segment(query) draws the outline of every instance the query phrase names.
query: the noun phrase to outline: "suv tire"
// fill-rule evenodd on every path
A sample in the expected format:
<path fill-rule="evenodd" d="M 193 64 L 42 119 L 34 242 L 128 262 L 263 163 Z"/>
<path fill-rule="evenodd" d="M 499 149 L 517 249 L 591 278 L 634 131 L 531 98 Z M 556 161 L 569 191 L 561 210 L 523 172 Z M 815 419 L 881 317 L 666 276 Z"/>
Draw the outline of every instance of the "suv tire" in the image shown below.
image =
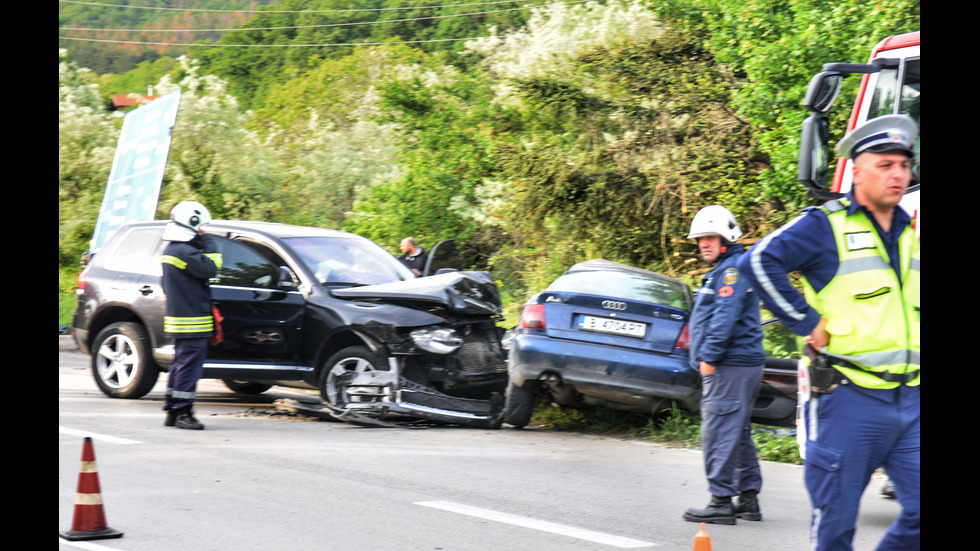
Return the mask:
<path fill-rule="evenodd" d="M 346 373 L 361 373 L 367 371 L 387 371 L 388 369 L 384 359 L 371 352 L 368 348 L 361 346 L 356 346 L 343 349 L 329 358 L 321 370 L 318 380 L 321 397 L 325 403 L 342 409 L 350 402 L 344 383 L 338 379 Z"/>
<path fill-rule="evenodd" d="M 151 359 L 148 335 L 142 325 L 131 322 L 119 322 L 107 326 L 97 335 L 92 348 L 91 368 L 95 381 L 105 395 L 115 398 L 138 399 L 147 394 L 154 386 L 161 372 Z"/>
<path fill-rule="evenodd" d="M 241 394 L 260 394 L 271 388 L 271 385 L 241 380 L 226 379 L 222 379 L 223 384 L 232 391 Z"/>

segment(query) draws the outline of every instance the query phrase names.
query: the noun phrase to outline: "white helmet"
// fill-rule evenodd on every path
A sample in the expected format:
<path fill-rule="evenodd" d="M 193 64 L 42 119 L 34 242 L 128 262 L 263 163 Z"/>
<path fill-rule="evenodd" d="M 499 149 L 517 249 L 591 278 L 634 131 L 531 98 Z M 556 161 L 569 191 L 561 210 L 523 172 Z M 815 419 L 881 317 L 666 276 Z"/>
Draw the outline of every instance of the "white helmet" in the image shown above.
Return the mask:
<path fill-rule="evenodd" d="M 208 210 L 201 204 L 195 201 L 185 201 L 178 204 L 172 209 L 170 219 L 178 224 L 196 231 L 203 225 L 211 222 L 211 216 Z"/>
<path fill-rule="evenodd" d="M 735 242 L 742 233 L 732 213 L 721 205 L 711 205 L 700 210 L 693 219 L 689 236 L 689 240 L 712 235 L 718 235 L 728 242 Z"/>

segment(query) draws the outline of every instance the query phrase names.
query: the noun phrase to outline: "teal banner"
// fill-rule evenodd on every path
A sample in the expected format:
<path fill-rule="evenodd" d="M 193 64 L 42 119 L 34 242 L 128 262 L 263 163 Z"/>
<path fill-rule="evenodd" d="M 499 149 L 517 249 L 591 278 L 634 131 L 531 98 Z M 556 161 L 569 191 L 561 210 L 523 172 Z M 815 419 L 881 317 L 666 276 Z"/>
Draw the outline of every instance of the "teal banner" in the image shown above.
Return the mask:
<path fill-rule="evenodd" d="M 154 220 L 162 180 L 170 148 L 172 128 L 175 122 L 180 100 L 180 89 L 157 99 L 126 114 L 106 189 L 90 247 L 89 253 L 97 253 L 111 235 L 121 226 L 128 223 L 150 221 Z"/>

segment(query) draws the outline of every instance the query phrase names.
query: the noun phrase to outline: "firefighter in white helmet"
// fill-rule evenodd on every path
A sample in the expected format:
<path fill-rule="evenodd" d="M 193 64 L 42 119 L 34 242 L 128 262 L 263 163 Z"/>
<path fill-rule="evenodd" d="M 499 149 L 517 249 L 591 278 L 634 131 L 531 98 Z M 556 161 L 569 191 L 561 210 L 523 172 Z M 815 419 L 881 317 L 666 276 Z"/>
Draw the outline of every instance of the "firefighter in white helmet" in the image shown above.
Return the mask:
<path fill-rule="evenodd" d="M 690 363 L 702 374 L 701 434 L 704 463 L 711 500 L 705 508 L 689 508 L 682 517 L 687 521 L 735 525 L 737 518 L 757 521 L 762 519 L 757 496 L 762 486 L 761 472 L 751 433 L 752 408 L 760 386 L 765 361 L 758 299 L 736 266 L 745 249 L 737 242 L 741 231 L 732 213 L 720 205 L 712 205 L 699 210 L 692 223 L 689 238 L 696 239 L 703 260 L 713 265 L 696 294 L 690 321 L 691 343 Z"/>
<path fill-rule="evenodd" d="M 212 237 L 204 233 L 201 227 L 212 220 L 208 210 L 198 202 L 184 201 L 172 208 L 171 220 L 165 228 L 162 239 L 168 242 L 161 257 L 163 290 L 166 297 L 166 314 L 164 320 L 165 335 L 174 339 L 174 359 L 169 372 L 164 408 L 167 413 L 165 425 L 185 429 L 200 430 L 205 427 L 193 416 L 192 407 L 195 399 L 197 383 L 202 374 L 210 337 L 215 333 L 215 321 L 212 313 L 209 280 L 216 276 L 223 262 Z"/>

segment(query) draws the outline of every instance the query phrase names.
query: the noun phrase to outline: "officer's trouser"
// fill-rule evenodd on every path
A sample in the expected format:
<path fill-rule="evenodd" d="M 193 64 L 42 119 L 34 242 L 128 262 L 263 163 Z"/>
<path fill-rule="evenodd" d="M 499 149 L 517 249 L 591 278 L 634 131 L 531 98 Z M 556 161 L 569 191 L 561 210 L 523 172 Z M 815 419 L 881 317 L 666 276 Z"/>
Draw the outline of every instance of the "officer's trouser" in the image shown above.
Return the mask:
<path fill-rule="evenodd" d="M 920 546 L 920 419 L 919 387 L 901 387 L 891 390 L 868 390 L 846 383 L 830 394 L 813 396 L 804 406 L 807 437 L 805 453 L 805 478 L 812 505 L 811 530 L 811 547 L 817 550 L 851 550 L 860 500 L 873 472 L 879 467 L 883 467 L 894 484 L 897 498 L 903 509 L 878 546 L 879 550 L 918 550 Z"/>
<path fill-rule="evenodd" d="M 164 408 L 166 410 L 174 410 L 193 405 L 196 394 L 197 383 L 203 372 L 203 367 L 208 348 L 208 338 L 183 338 L 175 340 L 175 353 L 174 360 L 170 368 Z"/>
<path fill-rule="evenodd" d="M 751 433 L 751 420 L 752 409 L 760 387 L 763 370 L 763 365 L 749 367 L 718 365 L 714 374 L 702 376 L 703 390 L 701 405 L 701 439 L 708 489 L 712 496 L 734 496 L 744 491 L 760 491 L 762 483 L 760 467 Z"/>

